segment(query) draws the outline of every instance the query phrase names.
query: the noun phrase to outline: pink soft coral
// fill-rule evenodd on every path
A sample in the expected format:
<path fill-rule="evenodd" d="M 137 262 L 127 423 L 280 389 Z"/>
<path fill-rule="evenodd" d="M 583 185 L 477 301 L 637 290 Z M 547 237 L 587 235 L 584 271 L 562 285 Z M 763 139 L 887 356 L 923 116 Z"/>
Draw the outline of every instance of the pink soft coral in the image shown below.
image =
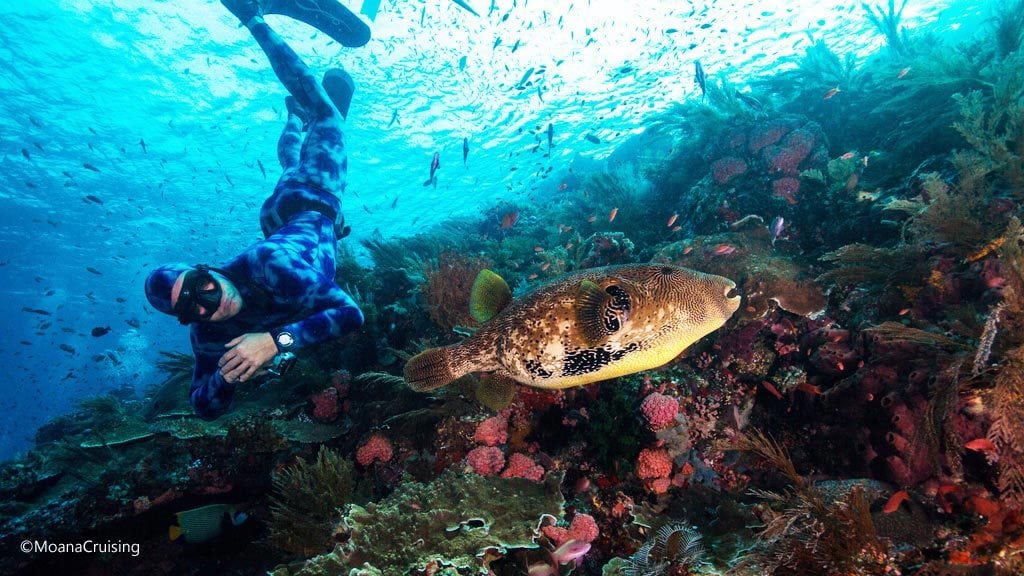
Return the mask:
<path fill-rule="evenodd" d="M 480 446 L 469 451 L 466 457 L 466 461 L 472 468 L 474 472 L 483 476 L 493 476 L 499 473 L 505 464 L 505 458 L 503 453 L 500 448 L 489 446 Z"/>
<path fill-rule="evenodd" d="M 527 455 L 520 453 L 513 453 L 508 460 L 508 466 L 501 476 L 507 478 L 523 478 L 537 482 L 542 479 L 544 472 L 544 468 L 535 462 Z"/>
<path fill-rule="evenodd" d="M 559 526 L 549 525 L 544 526 L 541 530 L 556 546 L 560 546 L 569 541 L 576 541 L 582 543 L 590 543 L 597 539 L 599 533 L 599 529 L 595 519 L 589 514 L 578 513 L 573 518 L 568 528 Z"/>
<path fill-rule="evenodd" d="M 499 415 L 484 420 L 478 425 L 474 434 L 474 441 L 487 446 L 495 446 L 507 442 L 508 436 L 508 421 L 506 417 Z"/>
<path fill-rule="evenodd" d="M 666 428 L 674 425 L 679 406 L 678 402 L 675 398 L 655 392 L 645 397 L 641 404 L 641 411 L 650 429 L 654 431 Z"/>
<path fill-rule="evenodd" d="M 391 442 L 384 436 L 380 434 L 373 434 L 356 452 L 356 461 L 363 466 L 368 466 L 376 461 L 385 462 L 389 461 L 393 455 L 393 448 Z"/>

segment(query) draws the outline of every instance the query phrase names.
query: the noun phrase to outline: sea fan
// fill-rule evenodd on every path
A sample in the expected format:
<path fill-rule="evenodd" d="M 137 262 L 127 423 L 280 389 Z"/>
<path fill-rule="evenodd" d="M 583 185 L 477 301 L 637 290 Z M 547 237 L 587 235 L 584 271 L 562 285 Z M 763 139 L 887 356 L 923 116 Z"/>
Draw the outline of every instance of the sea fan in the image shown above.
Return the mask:
<path fill-rule="evenodd" d="M 701 535 L 693 529 L 678 523 L 673 523 L 661 527 L 655 534 L 654 538 L 648 541 L 631 557 L 627 561 L 623 571 L 626 576 L 655 576 L 667 574 L 671 568 L 692 567 L 702 562 L 704 548 L 700 541 Z"/>

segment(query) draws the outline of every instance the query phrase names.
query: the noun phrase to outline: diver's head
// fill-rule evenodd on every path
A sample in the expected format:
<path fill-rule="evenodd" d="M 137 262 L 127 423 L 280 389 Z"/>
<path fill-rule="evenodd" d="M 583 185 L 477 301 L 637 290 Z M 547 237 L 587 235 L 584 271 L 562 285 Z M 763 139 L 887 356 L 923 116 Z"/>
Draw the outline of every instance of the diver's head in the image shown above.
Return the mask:
<path fill-rule="evenodd" d="M 241 307 L 241 298 L 236 288 L 227 278 L 205 265 L 190 266 L 182 264 L 171 264 L 156 268 L 149 275 L 146 282 L 146 294 L 149 301 L 157 310 L 177 317 L 180 323 L 187 324 L 198 322 L 215 322 L 227 319 L 237 314 Z"/>

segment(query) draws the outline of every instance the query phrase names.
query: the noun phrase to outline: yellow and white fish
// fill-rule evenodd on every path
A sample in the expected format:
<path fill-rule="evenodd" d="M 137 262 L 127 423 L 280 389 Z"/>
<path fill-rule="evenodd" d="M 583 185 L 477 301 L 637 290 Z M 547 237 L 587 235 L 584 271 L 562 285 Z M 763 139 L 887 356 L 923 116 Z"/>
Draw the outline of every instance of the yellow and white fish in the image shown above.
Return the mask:
<path fill-rule="evenodd" d="M 514 302 L 505 280 L 490 270 L 481 271 L 473 286 L 470 301 L 472 317 L 483 323 L 479 330 L 459 344 L 425 350 L 408 361 L 403 373 L 410 388 L 423 392 L 440 388 L 471 372 L 486 372 L 483 395 L 495 400 L 488 405 L 507 403 L 512 397 L 514 382 L 539 388 L 556 389 L 578 386 L 658 367 L 672 360 L 690 345 L 723 325 L 738 308 L 741 300 L 732 279 L 669 265 L 626 265 L 589 269 L 563 276 Z"/>

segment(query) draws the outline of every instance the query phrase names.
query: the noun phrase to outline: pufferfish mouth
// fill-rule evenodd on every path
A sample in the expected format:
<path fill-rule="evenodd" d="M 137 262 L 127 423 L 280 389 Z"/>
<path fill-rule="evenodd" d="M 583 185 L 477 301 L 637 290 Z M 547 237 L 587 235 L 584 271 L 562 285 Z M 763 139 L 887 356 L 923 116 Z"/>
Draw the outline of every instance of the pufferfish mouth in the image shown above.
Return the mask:
<path fill-rule="evenodd" d="M 725 296 L 728 301 L 738 300 L 742 298 L 742 296 L 739 290 L 734 283 L 729 282 L 731 284 L 726 286 L 724 292 Z"/>
<path fill-rule="evenodd" d="M 742 294 L 734 282 L 730 280 L 726 284 L 723 290 L 726 303 L 725 307 L 729 312 L 729 316 L 739 308 L 742 300 Z"/>

